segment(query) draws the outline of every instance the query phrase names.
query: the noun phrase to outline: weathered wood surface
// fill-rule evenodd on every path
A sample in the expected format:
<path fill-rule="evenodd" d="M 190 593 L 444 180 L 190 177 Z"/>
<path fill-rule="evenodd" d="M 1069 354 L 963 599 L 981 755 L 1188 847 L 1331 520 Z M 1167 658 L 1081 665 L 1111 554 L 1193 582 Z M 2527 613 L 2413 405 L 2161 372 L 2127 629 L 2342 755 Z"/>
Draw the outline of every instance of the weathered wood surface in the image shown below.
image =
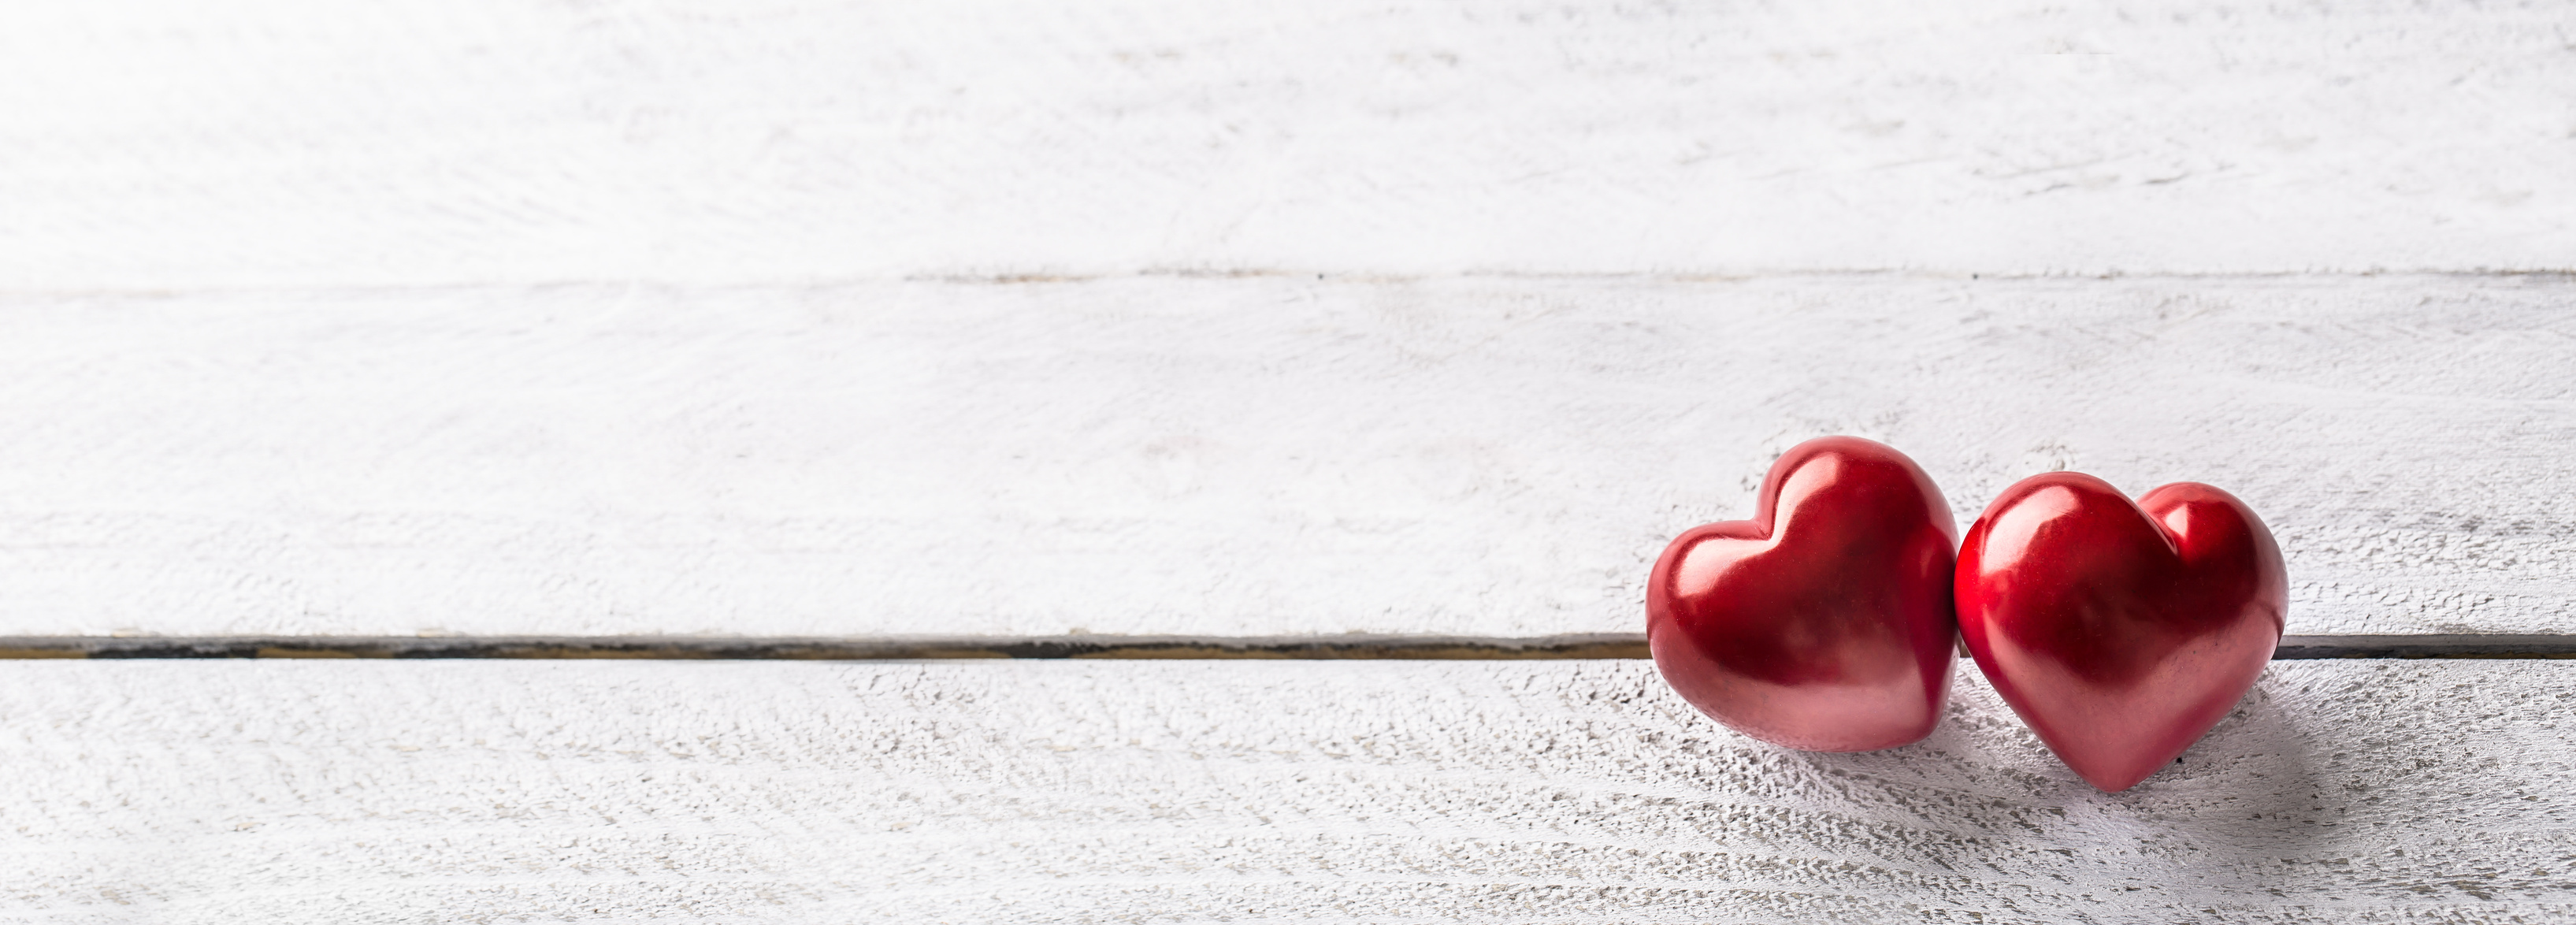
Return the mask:
<path fill-rule="evenodd" d="M 2242 707 L 2172 769 L 2119 796 L 2096 793 L 2061 767 L 1972 679 L 1931 740 L 1862 756 L 1787 753 L 1699 720 L 1639 662 L 778 664 L 198 662 L 14 664 L 0 679 L 0 724 L 12 794 L 0 807 L 11 873 L 0 884 L 0 917 L 59 922 L 633 920 L 662 915 L 729 921 L 1360 921 L 2509 922 L 2576 915 L 2573 665 L 2559 662 L 2315 662 L 2275 665 Z"/>
<path fill-rule="evenodd" d="M 0 634 L 1526 635 L 1634 631 L 1647 557 L 1687 524 L 1742 514 L 1770 454 L 1818 432 L 1890 439 L 1926 463 L 1966 519 L 2010 479 L 2064 465 L 2124 486 L 2211 480 L 2252 500 L 2291 555 L 2294 633 L 2568 632 L 2576 621 L 2576 134 L 2563 5 L 2075 8 L 2017 0 L 1917 6 L 1028 2 L 716 4 L 107 0 L 0 10 Z M 1 918 L 54 921 L 879 920 L 2486 922 L 2576 917 L 2566 662 L 2286 663 L 2175 769 L 2120 797 L 2094 793 L 2053 762 L 1971 676 L 1949 723 L 1924 745 L 1861 757 L 1782 753 L 1696 720 L 1640 663 L 976 664 L 8 663 L 0 674 Z"/>
<path fill-rule="evenodd" d="M 796 2 L 600 3 L 101 0 L 7 5 L 0 28 L 0 290 L 146 290 L 210 286 L 626 281 L 766 284 L 867 276 L 1127 273 L 1141 270 L 1719 272 L 1903 269 L 1998 273 L 2566 269 L 2576 248 L 2576 74 L 2563 3 L 2250 5 L 2205 0 L 2132 7 L 2037 2 L 1716 4 L 1266 2 Z"/>
<path fill-rule="evenodd" d="M 1809 435 L 1854 432 L 1903 447 L 1941 482 L 1963 526 L 2010 480 L 2057 467 L 2093 472 L 2135 493 L 2170 480 L 2206 480 L 2244 496 L 2280 535 L 2294 581 L 2291 633 L 2561 632 L 2576 621 L 2576 282 L 2565 276 L 2011 279 L 1843 276 L 1762 280 L 1535 278 L 1398 280 L 1142 278 L 1027 284 L 917 282 L 758 288 L 561 287 L 1 298 L 0 635 L 159 634 L 1297 635 L 1357 632 L 1509 637 L 1637 631 L 1647 567 L 1668 537 L 1697 522 L 1744 515 L 1771 456 Z"/>

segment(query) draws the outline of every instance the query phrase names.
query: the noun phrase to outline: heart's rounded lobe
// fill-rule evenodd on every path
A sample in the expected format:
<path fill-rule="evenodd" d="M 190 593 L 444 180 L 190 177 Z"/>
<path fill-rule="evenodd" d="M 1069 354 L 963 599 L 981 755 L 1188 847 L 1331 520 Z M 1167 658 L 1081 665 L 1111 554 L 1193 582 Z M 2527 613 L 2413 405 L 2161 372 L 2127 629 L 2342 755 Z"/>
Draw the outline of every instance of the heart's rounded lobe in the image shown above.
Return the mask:
<path fill-rule="evenodd" d="M 1819 751 L 1865 751 L 1907 744 L 1925 737 L 1940 719 L 1954 663 L 1955 625 L 1951 596 L 1955 523 L 1934 482 L 1906 456 L 1885 445 L 1853 437 L 1825 437 L 1801 443 L 1776 460 L 1763 485 L 1753 520 L 1712 523 L 1685 532 L 1670 544 L 1652 571 L 1647 596 L 1649 646 L 1667 682 L 1703 713 L 1748 736 L 1792 748 Z"/>
<path fill-rule="evenodd" d="M 2110 485 L 2089 475 L 2061 472 L 2034 476 L 2009 487 L 1972 526 L 1958 555 L 1956 596 L 1962 636 L 1978 665 L 2000 694 L 2047 746 L 2084 779 L 2105 792 L 2123 791 L 2169 764 L 2227 714 L 2252 686 L 2279 642 L 2286 612 L 2286 570 L 2276 541 L 2251 509 L 2229 493 L 2197 482 L 2163 485 L 2132 502 Z"/>

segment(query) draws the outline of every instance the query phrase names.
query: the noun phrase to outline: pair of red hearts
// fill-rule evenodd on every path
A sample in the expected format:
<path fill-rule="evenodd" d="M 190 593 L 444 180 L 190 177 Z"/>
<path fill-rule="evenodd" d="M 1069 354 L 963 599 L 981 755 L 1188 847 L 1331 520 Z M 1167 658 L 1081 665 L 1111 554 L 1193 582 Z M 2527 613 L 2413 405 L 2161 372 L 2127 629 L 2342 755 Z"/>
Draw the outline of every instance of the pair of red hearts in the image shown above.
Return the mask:
<path fill-rule="evenodd" d="M 2196 483 L 2165 484 L 2133 502 L 2101 479 L 2065 471 L 2034 476 L 2005 489 L 1959 542 L 1948 505 L 1928 475 L 1894 448 L 1854 437 L 1828 437 L 1804 442 L 1778 459 L 1765 480 L 1754 519 L 1703 525 L 1678 536 L 1654 567 L 1647 596 L 1649 646 L 1662 676 L 1700 711 L 1749 736 L 1805 751 L 1864 751 L 1909 744 L 1929 734 L 1944 709 L 1958 637 L 2002 697 L 2069 767 L 2102 791 L 2124 791 L 2174 760 L 2230 710 L 2254 683 L 2279 641 L 2286 609 L 2286 572 L 2277 544 L 2250 508 L 2223 490 Z"/>

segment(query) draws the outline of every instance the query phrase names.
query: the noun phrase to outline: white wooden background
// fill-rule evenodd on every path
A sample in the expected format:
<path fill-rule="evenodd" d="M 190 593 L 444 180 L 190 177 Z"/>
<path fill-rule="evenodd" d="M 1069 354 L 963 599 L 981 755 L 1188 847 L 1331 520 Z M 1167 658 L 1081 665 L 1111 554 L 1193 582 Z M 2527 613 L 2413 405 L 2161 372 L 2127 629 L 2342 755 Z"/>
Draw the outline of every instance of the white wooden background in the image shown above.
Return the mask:
<path fill-rule="evenodd" d="M 2576 6 L 2561 3 L 2250 8 L 2205 0 L 2080 10 L 2052 4 L 592 3 L 104 0 L 0 9 L 0 634 L 1536 635 L 1637 630 L 1646 564 L 1679 528 L 1744 513 L 1770 456 L 1809 435 L 1854 432 L 1915 454 L 1966 521 L 2014 478 L 2068 466 L 2125 487 L 2208 480 L 2246 497 L 2284 541 L 2295 633 L 2576 633 Z M 2174 771 L 2105 797 L 2054 763 L 1969 672 L 1943 729 L 1923 745 L 1859 757 L 1785 753 L 1696 719 L 1639 662 L 1275 664 L 0 663 L 0 918 L 49 921 L 388 920 L 2536 921 L 2576 913 L 2563 662 L 2283 663 Z"/>

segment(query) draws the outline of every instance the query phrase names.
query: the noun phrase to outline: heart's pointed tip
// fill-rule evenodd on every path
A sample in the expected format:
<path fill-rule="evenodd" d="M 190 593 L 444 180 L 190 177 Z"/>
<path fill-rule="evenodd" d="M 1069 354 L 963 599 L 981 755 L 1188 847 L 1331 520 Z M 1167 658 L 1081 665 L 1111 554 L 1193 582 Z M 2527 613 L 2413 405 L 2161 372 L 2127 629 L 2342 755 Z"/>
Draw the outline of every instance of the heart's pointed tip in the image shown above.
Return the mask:
<path fill-rule="evenodd" d="M 2085 782 L 2106 794 L 2117 794 L 2122 793 L 2132 788 L 2144 779 L 2122 783 L 2114 781 L 2099 781 L 2087 778 Z"/>
<path fill-rule="evenodd" d="M 2078 768 L 2072 768 L 2087 784 L 2106 794 L 2118 794 L 2129 790 L 2153 775 L 2157 771 L 2163 768 L 2159 765 L 2143 773 L 2129 772 L 2097 773 Z"/>

